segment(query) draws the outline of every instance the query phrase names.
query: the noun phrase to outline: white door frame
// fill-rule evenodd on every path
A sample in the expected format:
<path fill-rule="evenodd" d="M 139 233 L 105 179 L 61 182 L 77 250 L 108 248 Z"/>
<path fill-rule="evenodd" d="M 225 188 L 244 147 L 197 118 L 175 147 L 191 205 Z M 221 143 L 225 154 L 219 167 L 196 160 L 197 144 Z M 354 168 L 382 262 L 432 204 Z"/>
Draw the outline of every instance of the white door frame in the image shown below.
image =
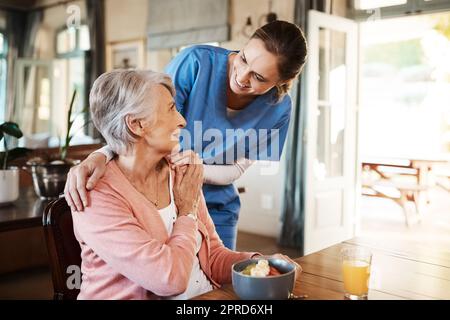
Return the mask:
<path fill-rule="evenodd" d="M 310 9 L 308 27 L 309 55 L 307 67 L 307 121 L 306 128 L 307 132 L 306 161 L 305 214 L 304 254 L 308 254 L 348 239 L 354 237 L 356 224 L 355 218 L 356 210 L 355 206 L 356 194 L 356 158 L 357 146 L 356 131 L 357 111 L 356 107 L 357 89 L 357 61 L 358 57 L 357 36 L 357 24 L 351 20 L 315 11 Z M 319 77 L 319 31 L 320 27 L 346 33 L 346 41 L 345 58 L 347 86 L 346 93 L 344 144 L 343 175 L 338 177 L 331 177 L 321 180 L 317 179 L 314 170 L 314 163 L 316 158 L 317 144 L 318 111 L 319 101 L 318 93 Z M 340 224 L 323 227 L 318 226 L 318 210 L 341 210 Z M 341 203 L 341 208 L 336 208 L 329 200 L 334 199 Z M 341 191 L 341 196 L 335 196 Z"/>

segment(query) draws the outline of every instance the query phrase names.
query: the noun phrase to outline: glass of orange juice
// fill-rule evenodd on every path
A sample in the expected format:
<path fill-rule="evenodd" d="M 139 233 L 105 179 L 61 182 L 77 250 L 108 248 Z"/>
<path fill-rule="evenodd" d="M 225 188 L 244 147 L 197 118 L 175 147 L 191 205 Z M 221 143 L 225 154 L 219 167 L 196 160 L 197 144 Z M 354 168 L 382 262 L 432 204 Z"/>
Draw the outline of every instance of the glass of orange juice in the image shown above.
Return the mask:
<path fill-rule="evenodd" d="M 363 300 L 367 299 L 369 286 L 371 264 L 372 260 L 372 253 L 364 248 L 346 248 L 341 251 L 344 287 L 345 293 L 345 298 L 353 300 Z"/>

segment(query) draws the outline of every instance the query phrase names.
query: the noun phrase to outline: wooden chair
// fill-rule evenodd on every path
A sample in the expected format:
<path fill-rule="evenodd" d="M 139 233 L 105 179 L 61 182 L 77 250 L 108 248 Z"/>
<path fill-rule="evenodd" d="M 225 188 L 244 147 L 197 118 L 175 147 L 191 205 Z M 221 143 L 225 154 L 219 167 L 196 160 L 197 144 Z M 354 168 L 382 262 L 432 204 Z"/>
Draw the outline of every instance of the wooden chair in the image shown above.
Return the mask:
<path fill-rule="evenodd" d="M 75 300 L 79 293 L 79 288 L 72 288 L 73 276 L 81 277 L 81 249 L 78 242 L 75 237 L 73 230 L 73 225 L 71 211 L 64 197 L 51 202 L 44 210 L 43 219 L 44 232 L 46 240 L 50 261 L 54 291 L 54 300 Z M 77 283 L 81 283 L 81 278 L 79 278 Z"/>

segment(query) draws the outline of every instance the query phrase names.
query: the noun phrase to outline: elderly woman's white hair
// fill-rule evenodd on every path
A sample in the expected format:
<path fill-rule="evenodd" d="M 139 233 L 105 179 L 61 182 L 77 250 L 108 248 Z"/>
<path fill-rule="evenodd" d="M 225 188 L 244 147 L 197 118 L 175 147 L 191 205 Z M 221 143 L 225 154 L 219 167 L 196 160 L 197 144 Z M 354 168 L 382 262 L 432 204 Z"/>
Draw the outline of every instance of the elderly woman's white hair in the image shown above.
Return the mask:
<path fill-rule="evenodd" d="M 118 154 L 128 154 L 132 149 L 133 145 L 136 141 L 136 137 L 129 129 L 126 123 L 126 116 L 129 115 L 134 119 L 142 119 L 147 117 L 153 113 L 155 109 L 151 101 L 145 101 L 147 94 L 153 86 L 162 85 L 168 89 L 173 97 L 176 93 L 171 79 L 167 74 L 146 70 L 115 70 L 103 74 L 95 81 L 91 90 L 89 100 L 92 119 L 95 126 L 103 136 L 111 150 Z"/>

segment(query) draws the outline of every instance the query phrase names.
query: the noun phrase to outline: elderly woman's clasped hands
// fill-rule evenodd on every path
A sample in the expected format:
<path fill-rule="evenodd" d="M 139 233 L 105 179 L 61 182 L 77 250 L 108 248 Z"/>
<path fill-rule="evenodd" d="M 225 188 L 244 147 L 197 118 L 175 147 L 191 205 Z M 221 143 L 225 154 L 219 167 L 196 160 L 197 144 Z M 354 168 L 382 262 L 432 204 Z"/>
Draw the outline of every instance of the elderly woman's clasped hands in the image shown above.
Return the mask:
<path fill-rule="evenodd" d="M 181 216 L 189 214 L 197 215 L 198 203 L 200 198 L 203 181 L 203 167 L 201 159 L 196 153 L 190 151 L 187 153 L 187 162 L 183 163 L 183 165 L 173 166 L 175 171 L 174 192 L 174 197 L 176 205 L 178 209 L 178 216 Z"/>

